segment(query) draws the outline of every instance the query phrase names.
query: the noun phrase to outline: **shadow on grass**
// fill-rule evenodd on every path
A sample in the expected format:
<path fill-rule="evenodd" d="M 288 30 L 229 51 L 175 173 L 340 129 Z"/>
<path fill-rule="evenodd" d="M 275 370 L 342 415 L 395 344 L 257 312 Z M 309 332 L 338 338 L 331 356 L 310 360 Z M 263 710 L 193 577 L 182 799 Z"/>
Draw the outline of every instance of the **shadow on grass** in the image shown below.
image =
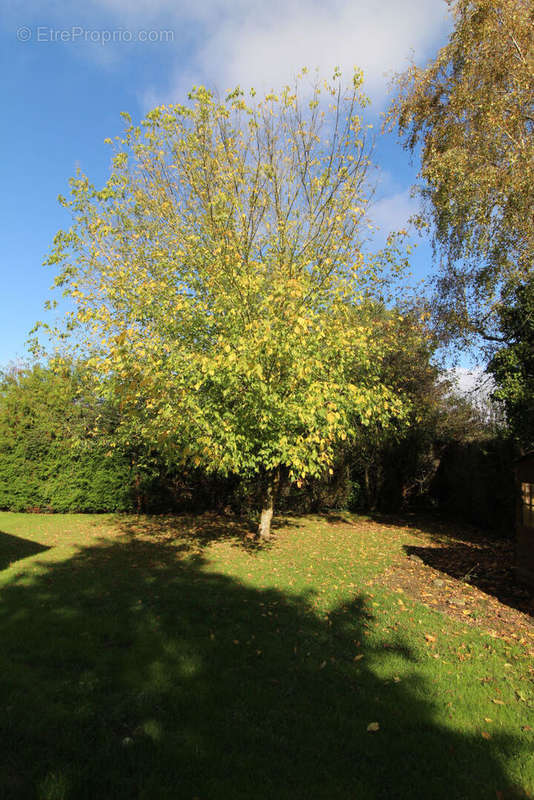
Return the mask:
<path fill-rule="evenodd" d="M 215 542 L 229 542 L 238 547 L 243 547 L 250 551 L 266 549 L 273 545 L 273 539 L 262 543 L 256 539 L 257 524 L 247 518 L 229 514 L 223 515 L 218 512 L 206 512 L 199 514 L 147 515 L 136 517 L 125 517 L 118 514 L 113 520 L 119 530 L 131 537 L 141 537 L 154 543 L 174 543 L 179 536 L 180 542 L 178 549 L 183 553 L 200 552 L 207 546 Z M 273 519 L 272 526 L 273 535 L 280 528 L 299 527 L 298 519 L 292 519 L 283 516 Z"/>
<path fill-rule="evenodd" d="M 428 535 L 437 543 L 448 542 L 452 536 L 455 540 L 475 544 L 482 540 L 499 542 L 512 540 L 504 539 L 494 532 L 483 531 L 475 526 L 454 519 L 436 515 L 430 512 L 408 512 L 397 514 L 384 514 L 375 512 L 368 515 L 372 520 L 386 527 L 402 527 L 415 530 L 414 532 L 420 531 Z"/>
<path fill-rule="evenodd" d="M 4 570 L 12 563 L 30 556 L 46 551 L 50 548 L 39 543 L 16 536 L 0 531 L 0 571 Z"/>
<path fill-rule="evenodd" d="M 427 547 L 419 546 L 404 547 L 408 555 L 416 555 L 426 564 L 433 568 L 478 588 L 486 593 L 495 597 L 502 603 L 534 617 L 534 591 L 518 582 L 515 571 L 515 549 L 507 542 L 489 542 L 485 545 L 481 542 L 477 546 L 456 542 L 448 546 Z"/>
<path fill-rule="evenodd" d="M 384 654 L 365 643 L 371 617 L 360 595 L 322 620 L 312 609 L 313 597 L 251 588 L 225 575 L 210 572 L 201 555 L 180 559 L 170 542 L 133 540 L 129 543 L 103 542 L 35 576 L 18 575 L 0 594 L 0 741 L 0 795 L 3 800 L 93 800 L 99 798 L 138 800 L 192 799 L 213 800 L 322 798 L 332 800 L 387 798 L 518 798 L 523 795 L 508 783 L 501 764 L 520 747 L 513 739 L 495 736 L 491 741 L 453 731 L 438 724 L 424 687 L 415 676 L 397 683 L 374 674 Z M 414 656 L 404 641 L 395 639 L 387 651 L 413 667 Z M 366 731 L 370 722 L 379 722 L 379 732 Z"/>
<path fill-rule="evenodd" d="M 421 532 L 429 536 L 435 545 L 405 546 L 406 555 L 416 555 L 427 565 L 442 572 L 476 587 L 496 598 L 502 603 L 534 617 L 534 591 L 517 580 L 516 569 L 516 548 L 514 539 L 503 538 L 468 525 L 461 525 L 450 520 L 437 519 L 429 515 L 410 514 L 399 516 L 372 514 L 371 519 L 385 527 L 401 527 L 413 529 L 414 533 Z"/>

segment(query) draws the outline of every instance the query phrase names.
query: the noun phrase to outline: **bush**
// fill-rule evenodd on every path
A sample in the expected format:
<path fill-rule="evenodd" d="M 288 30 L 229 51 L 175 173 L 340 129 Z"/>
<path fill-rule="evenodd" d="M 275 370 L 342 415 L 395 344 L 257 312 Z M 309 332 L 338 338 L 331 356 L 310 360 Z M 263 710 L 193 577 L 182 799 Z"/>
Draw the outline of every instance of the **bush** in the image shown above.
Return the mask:
<path fill-rule="evenodd" d="M 29 369 L 15 370 L 3 377 L 0 395 L 0 508 L 14 511 L 43 510 L 62 512 L 75 512 L 125 511 L 133 507 L 131 467 L 126 456 L 121 454 L 108 454 L 102 442 L 89 434 L 96 411 L 82 394 L 80 378 L 72 371 L 55 372 L 39 365 Z"/>

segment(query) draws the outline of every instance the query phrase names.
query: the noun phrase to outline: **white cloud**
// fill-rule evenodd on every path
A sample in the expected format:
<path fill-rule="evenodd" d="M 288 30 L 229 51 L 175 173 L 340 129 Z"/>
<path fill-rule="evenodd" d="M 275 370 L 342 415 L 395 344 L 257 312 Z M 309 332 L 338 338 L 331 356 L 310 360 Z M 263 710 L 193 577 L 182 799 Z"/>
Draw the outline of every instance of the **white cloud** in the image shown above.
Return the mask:
<path fill-rule="evenodd" d="M 202 40 L 196 47 L 188 70 L 200 82 L 215 86 L 222 92 L 238 85 L 263 89 L 276 88 L 287 83 L 304 66 L 314 69 L 318 67 L 322 75 L 329 75 L 337 65 L 348 76 L 356 65 L 363 69 L 366 77 L 365 88 L 377 106 L 384 105 L 390 73 L 404 68 L 412 50 L 417 60 L 426 60 L 449 25 L 444 0 L 351 0 L 331 0 L 325 4 L 312 0 L 274 0 L 270 3 L 260 1 L 225 3 L 220 0 L 206 0 L 200 4 L 181 3 L 182 20 L 200 23 Z M 179 74 L 169 89 L 169 99 L 181 99 L 189 87 Z M 125 0 L 112 0 L 116 6 Z"/>
<path fill-rule="evenodd" d="M 277 0 L 273 4 L 252 3 L 247 14 L 229 14 L 216 29 L 212 29 L 197 54 L 197 64 L 203 75 L 225 83 L 222 89 L 239 84 L 250 84 L 268 88 L 283 84 L 303 66 L 318 67 L 322 74 L 330 74 L 335 66 L 340 66 L 346 74 L 356 65 L 364 70 L 367 90 L 379 104 L 383 101 L 387 85 L 386 74 L 403 68 L 410 49 L 423 58 L 444 28 L 445 8 L 442 0 L 382 0 L 378 2 L 335 0 L 321 5 L 311 0 Z"/>
<path fill-rule="evenodd" d="M 379 229 L 382 235 L 385 236 L 392 231 L 396 231 L 408 228 L 408 221 L 411 216 L 417 212 L 418 208 L 417 200 L 410 196 L 410 188 L 405 190 L 385 196 L 372 205 L 370 209 L 370 216 Z"/>
<path fill-rule="evenodd" d="M 320 69 L 322 75 L 329 75 L 337 65 L 348 75 L 356 64 L 366 74 L 366 89 L 378 107 L 384 104 L 388 79 L 385 74 L 403 69 L 412 50 L 417 61 L 426 61 L 449 30 L 450 23 L 445 0 L 309 0 L 93 0 L 81 6 L 57 0 L 47 14 L 64 26 L 81 24 L 100 28 L 113 25 L 141 29 L 171 29 L 175 32 L 173 45 L 164 44 L 167 53 L 171 46 L 174 64 L 157 86 L 140 86 L 139 92 L 146 100 L 156 96 L 168 101 L 182 99 L 193 82 L 214 86 L 222 92 L 238 84 L 244 87 L 275 88 L 288 82 L 304 66 Z M 41 3 L 29 0 L 25 9 L 25 16 L 43 19 Z M 103 58 L 96 47 L 87 49 L 98 59 Z"/>

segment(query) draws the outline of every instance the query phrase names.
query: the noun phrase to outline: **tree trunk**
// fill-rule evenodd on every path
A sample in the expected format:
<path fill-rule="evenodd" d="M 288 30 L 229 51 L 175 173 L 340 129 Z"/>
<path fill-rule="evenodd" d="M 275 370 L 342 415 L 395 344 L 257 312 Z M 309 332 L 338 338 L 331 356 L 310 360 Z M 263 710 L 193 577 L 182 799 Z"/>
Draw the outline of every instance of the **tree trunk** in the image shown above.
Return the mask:
<path fill-rule="evenodd" d="M 279 480 L 279 470 L 274 471 L 270 471 L 265 475 L 262 495 L 262 499 L 260 520 L 257 532 L 257 536 L 260 541 L 267 541 L 272 538 L 271 529 L 271 523 L 274 511 L 274 506 Z"/>

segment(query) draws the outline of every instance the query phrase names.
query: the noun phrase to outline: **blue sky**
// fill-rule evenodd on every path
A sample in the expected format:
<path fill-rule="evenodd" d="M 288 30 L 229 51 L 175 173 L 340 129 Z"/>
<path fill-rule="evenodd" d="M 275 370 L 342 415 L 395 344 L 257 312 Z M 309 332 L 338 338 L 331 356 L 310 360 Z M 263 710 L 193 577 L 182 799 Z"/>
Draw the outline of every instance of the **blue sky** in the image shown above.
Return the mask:
<path fill-rule="evenodd" d="M 404 68 L 411 53 L 419 63 L 425 63 L 445 41 L 451 25 L 445 0 L 174 0 L 95 0 L 84 3 L 61 0 L 47 3 L 30 1 L 6 3 L 0 35 L 3 63 L 1 73 L 4 119 L 2 130 L 3 173 L 1 263 L 3 296 L 0 330 L 0 367 L 27 355 L 25 342 L 35 321 L 44 318 L 43 306 L 55 273 L 42 265 L 57 230 L 70 222 L 56 201 L 59 193 L 67 194 L 69 178 L 79 165 L 97 186 L 107 178 L 111 149 L 103 141 L 121 132 L 120 111 L 129 111 L 135 120 L 159 102 L 182 102 L 192 85 L 202 83 L 223 92 L 237 85 L 273 89 L 289 81 L 302 66 L 318 67 L 325 76 L 337 66 L 350 75 L 355 64 L 365 71 L 367 92 L 372 100 L 371 119 L 379 125 L 379 112 L 386 107 L 388 75 Z M 378 141 L 375 156 L 381 176 L 373 215 L 384 231 L 403 227 L 415 206 L 408 193 L 416 172 L 392 135 Z M 421 241 L 413 260 L 413 273 L 420 278 L 432 269 L 429 244 Z"/>

